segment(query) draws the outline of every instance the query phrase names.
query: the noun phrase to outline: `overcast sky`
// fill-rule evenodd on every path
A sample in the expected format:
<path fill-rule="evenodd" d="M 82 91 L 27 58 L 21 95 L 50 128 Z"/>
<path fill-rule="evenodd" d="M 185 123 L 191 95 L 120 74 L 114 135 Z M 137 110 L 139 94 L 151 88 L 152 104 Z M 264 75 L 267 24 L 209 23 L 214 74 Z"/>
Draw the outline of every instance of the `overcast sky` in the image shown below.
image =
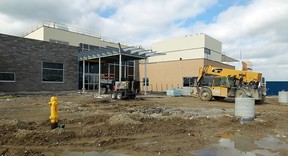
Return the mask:
<path fill-rule="evenodd" d="M 288 0 L 0 0 L 0 33 L 20 36 L 31 27 L 45 21 L 53 21 L 66 24 L 69 26 L 76 27 L 121 42 L 132 43 L 146 47 L 150 47 L 152 42 L 172 38 L 199 33 L 205 33 L 221 41 L 223 53 L 228 56 L 238 59 L 247 60 L 252 62 L 254 71 L 262 72 L 266 80 L 288 80 L 288 55 L 287 51 L 288 47 Z"/>

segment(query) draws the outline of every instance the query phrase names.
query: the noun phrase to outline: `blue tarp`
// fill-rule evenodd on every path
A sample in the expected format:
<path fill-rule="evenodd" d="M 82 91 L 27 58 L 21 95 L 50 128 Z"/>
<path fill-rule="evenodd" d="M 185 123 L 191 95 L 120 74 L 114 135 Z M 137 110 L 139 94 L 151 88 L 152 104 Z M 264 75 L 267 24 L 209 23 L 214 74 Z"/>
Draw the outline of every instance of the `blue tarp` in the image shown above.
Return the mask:
<path fill-rule="evenodd" d="M 278 95 L 278 92 L 281 91 L 288 91 L 288 81 L 266 81 L 267 95 L 269 96 Z"/>

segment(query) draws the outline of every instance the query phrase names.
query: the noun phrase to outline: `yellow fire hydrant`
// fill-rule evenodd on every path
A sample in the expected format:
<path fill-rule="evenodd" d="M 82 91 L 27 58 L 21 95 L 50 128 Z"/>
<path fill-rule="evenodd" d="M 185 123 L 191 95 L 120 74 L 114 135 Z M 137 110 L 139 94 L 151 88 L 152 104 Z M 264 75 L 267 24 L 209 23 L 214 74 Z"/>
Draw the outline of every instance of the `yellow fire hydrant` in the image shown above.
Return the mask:
<path fill-rule="evenodd" d="M 50 106 L 50 119 L 51 129 L 54 129 L 58 127 L 58 106 L 60 103 L 58 102 L 58 98 L 56 96 L 52 96 L 50 99 L 50 102 L 48 103 Z"/>

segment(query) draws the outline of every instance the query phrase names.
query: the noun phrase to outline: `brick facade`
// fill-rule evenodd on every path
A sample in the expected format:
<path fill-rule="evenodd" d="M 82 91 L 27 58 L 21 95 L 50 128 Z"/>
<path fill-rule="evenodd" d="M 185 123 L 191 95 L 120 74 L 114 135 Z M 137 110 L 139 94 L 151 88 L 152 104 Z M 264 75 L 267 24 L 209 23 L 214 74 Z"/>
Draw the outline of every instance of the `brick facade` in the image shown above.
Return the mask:
<path fill-rule="evenodd" d="M 0 34 L 0 72 L 15 72 L 16 82 L 0 82 L 0 92 L 20 92 L 25 91 L 29 92 L 48 91 L 72 91 L 78 89 L 78 65 L 77 54 L 78 48 L 73 46 L 64 45 L 42 41 L 35 40 L 12 36 Z M 52 83 L 42 82 L 42 62 L 57 63 L 63 63 L 64 67 L 64 83 Z"/>

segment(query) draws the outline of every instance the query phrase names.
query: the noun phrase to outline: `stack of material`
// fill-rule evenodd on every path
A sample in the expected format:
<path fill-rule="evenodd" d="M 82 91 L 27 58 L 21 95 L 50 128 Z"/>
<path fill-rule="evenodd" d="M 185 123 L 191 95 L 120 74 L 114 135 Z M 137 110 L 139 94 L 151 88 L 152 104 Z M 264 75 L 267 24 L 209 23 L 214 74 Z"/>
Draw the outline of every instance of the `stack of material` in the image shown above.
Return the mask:
<path fill-rule="evenodd" d="M 181 91 L 181 95 L 184 96 L 191 96 L 192 91 L 192 87 L 182 87 L 184 88 L 180 89 Z"/>
<path fill-rule="evenodd" d="M 167 90 L 166 93 L 167 96 L 171 96 L 175 97 L 178 96 L 176 97 L 180 96 L 181 96 L 181 90 L 179 89 L 175 89 L 171 90 Z"/>

